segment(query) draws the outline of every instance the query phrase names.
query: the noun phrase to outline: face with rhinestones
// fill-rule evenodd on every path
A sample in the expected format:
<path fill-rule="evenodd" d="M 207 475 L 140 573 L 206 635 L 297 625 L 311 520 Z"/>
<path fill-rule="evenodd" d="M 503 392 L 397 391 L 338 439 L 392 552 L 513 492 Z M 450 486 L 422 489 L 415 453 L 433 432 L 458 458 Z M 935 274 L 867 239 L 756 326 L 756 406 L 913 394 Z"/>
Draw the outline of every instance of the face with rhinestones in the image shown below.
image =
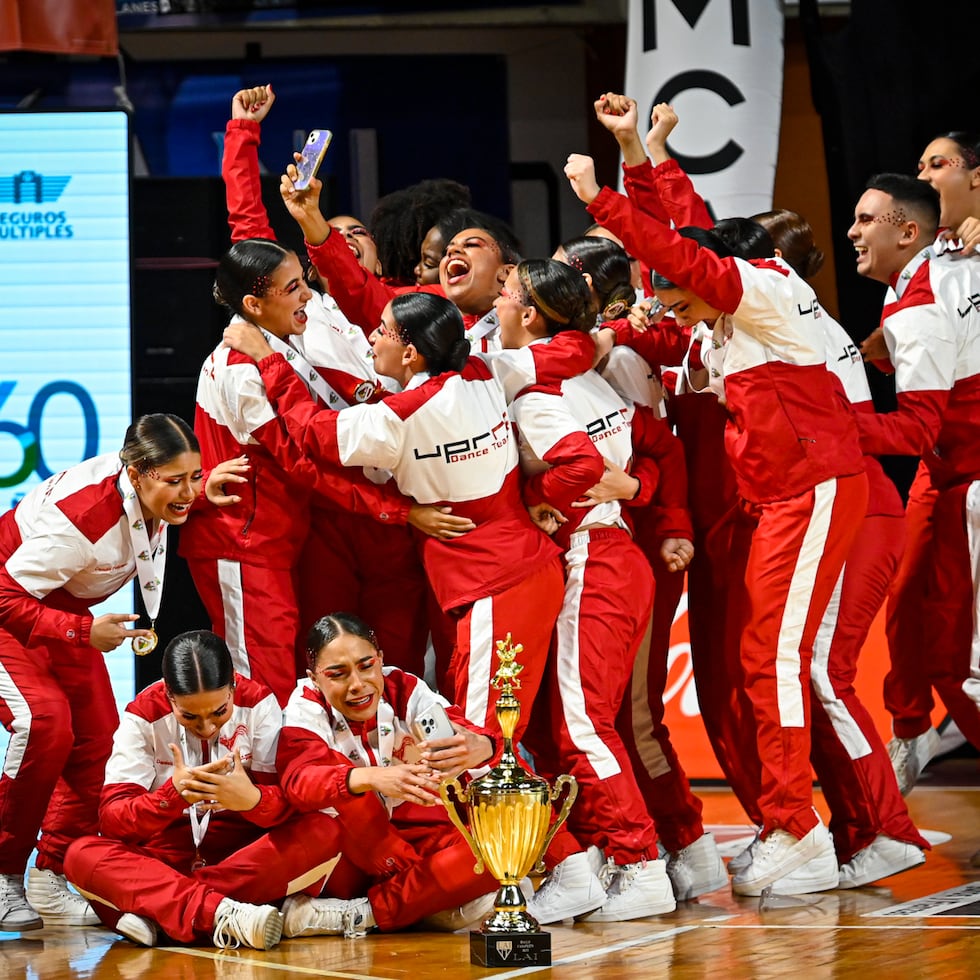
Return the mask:
<path fill-rule="evenodd" d="M 260 276 L 253 285 L 253 293 L 242 298 L 243 307 L 250 320 L 281 339 L 305 332 L 307 322 L 306 305 L 312 297 L 312 293 L 304 277 L 302 266 L 295 254 L 289 251 L 271 276 Z"/>
<path fill-rule="evenodd" d="M 857 271 L 860 275 L 889 284 L 901 271 L 911 257 L 907 245 L 910 240 L 910 224 L 907 212 L 888 194 L 874 188 L 864 192 L 855 208 L 854 221 L 847 235 L 855 247 Z"/>
<path fill-rule="evenodd" d="M 941 205 L 940 225 L 955 230 L 967 217 L 980 217 L 980 161 L 967 159 L 967 154 L 954 140 L 939 137 L 928 145 L 918 163 L 918 178 L 927 182 L 939 192 Z"/>
<path fill-rule="evenodd" d="M 191 694 L 176 695 L 167 691 L 167 696 L 171 703 L 173 715 L 181 726 L 203 740 L 210 740 L 217 732 L 232 716 L 234 708 L 234 684 L 212 691 L 203 691 Z"/>
<path fill-rule="evenodd" d="M 503 262 L 501 247 L 489 231 L 479 228 L 469 228 L 461 231 L 451 240 L 440 263 L 440 280 L 446 295 L 464 314 L 482 316 L 490 311 L 513 265 Z"/>
<path fill-rule="evenodd" d="M 384 687 L 382 653 L 365 638 L 345 633 L 340 633 L 319 650 L 314 668 L 306 673 L 333 708 L 352 721 L 365 722 L 377 714 Z"/>
<path fill-rule="evenodd" d="M 149 522 L 163 521 L 171 525 L 180 525 L 186 521 L 192 504 L 201 491 L 203 474 L 200 454 L 192 451 L 185 451 L 167 462 L 142 472 L 135 466 L 131 465 L 127 468 L 127 473 L 139 500 L 144 519 Z"/>

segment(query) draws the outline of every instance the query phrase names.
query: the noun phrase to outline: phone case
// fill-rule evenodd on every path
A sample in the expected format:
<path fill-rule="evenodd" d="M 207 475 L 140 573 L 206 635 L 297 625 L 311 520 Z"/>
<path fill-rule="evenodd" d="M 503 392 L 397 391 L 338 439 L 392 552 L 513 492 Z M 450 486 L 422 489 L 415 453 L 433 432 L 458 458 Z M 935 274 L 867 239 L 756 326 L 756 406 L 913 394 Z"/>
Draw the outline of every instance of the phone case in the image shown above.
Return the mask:
<path fill-rule="evenodd" d="M 422 741 L 433 739 L 450 737 L 456 734 L 451 722 L 442 705 L 435 703 L 416 718 L 413 727 L 418 738 Z"/>
<path fill-rule="evenodd" d="M 297 164 L 298 176 L 294 183 L 295 189 L 300 190 L 306 189 L 311 181 L 316 175 L 332 138 L 332 133 L 328 130 L 313 130 L 309 135 L 308 139 L 301 153 L 301 159 Z"/>

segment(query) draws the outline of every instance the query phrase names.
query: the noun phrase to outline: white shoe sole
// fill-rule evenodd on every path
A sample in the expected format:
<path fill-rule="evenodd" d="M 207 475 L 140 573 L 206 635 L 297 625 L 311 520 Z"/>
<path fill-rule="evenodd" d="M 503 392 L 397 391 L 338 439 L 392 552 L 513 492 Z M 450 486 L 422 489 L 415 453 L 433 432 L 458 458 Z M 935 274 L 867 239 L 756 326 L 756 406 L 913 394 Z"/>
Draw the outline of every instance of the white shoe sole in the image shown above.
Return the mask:
<path fill-rule="evenodd" d="M 729 883 L 730 879 L 727 873 L 724 873 L 720 876 L 706 882 L 696 882 L 690 885 L 681 892 L 675 891 L 675 897 L 677 901 L 689 901 L 726 887 Z"/>
<path fill-rule="evenodd" d="M 735 894 L 754 896 L 761 894 L 762 889 L 778 880 L 791 874 L 814 859 L 826 856 L 820 843 L 815 837 L 811 837 L 805 845 L 806 838 L 802 838 L 783 862 L 765 873 L 753 877 L 749 877 L 755 866 L 755 861 L 742 872 L 738 873 L 732 881 L 732 889 Z M 833 854 L 832 844 L 829 852 Z"/>
<path fill-rule="evenodd" d="M 569 919 L 581 919 L 602 906 L 606 899 L 604 890 L 597 895 L 591 894 L 585 899 L 578 903 L 557 911 L 553 910 L 547 913 L 538 913 L 529 901 L 527 910 L 541 925 L 545 925 Z"/>
<path fill-rule="evenodd" d="M 881 864 L 876 867 L 868 869 L 865 873 L 857 877 L 846 877 L 841 874 L 839 887 L 843 889 L 850 889 L 862 887 L 911 869 L 924 863 L 926 859 L 924 852 L 915 848 L 911 848 L 906 860 L 893 862 L 887 865 Z"/>
<path fill-rule="evenodd" d="M 743 886 L 736 890 L 736 894 L 752 897 L 760 896 L 768 888 L 773 895 L 791 896 L 802 895 L 835 889 L 839 886 L 839 870 L 834 852 L 829 853 L 812 860 L 766 885 Z"/>
<path fill-rule="evenodd" d="M 157 930 L 155 924 L 149 920 L 136 914 L 124 913 L 115 925 L 115 931 L 136 944 L 146 947 L 154 947 L 157 942 Z"/>
<path fill-rule="evenodd" d="M 32 931 L 44 928 L 44 920 L 39 916 L 18 924 L 0 921 L 0 932 L 6 932 L 15 933 Z"/>
<path fill-rule="evenodd" d="M 643 906 L 631 909 L 627 912 L 618 913 L 614 911 L 604 912 L 602 908 L 582 917 L 585 922 L 612 922 L 627 921 L 670 913 L 676 910 L 676 902 L 672 894 L 670 898 L 666 898 L 660 901 L 652 901 Z"/>

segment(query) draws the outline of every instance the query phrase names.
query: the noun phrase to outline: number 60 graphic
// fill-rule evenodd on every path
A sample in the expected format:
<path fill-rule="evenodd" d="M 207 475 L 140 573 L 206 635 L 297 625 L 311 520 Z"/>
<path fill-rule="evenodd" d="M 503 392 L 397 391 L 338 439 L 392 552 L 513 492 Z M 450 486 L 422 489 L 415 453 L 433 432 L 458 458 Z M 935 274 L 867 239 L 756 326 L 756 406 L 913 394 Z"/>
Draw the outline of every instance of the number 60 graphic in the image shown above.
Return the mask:
<path fill-rule="evenodd" d="M 42 417 L 48 402 L 54 395 L 65 394 L 73 396 L 81 407 L 85 430 L 84 448 L 80 461 L 96 455 L 99 440 L 98 421 L 95 404 L 87 390 L 77 383 L 70 381 L 53 381 L 38 390 L 30 406 L 26 425 L 0 420 L 0 435 L 12 435 L 20 444 L 23 455 L 21 463 L 15 471 L 0 475 L 0 488 L 15 486 L 21 483 L 36 471 L 40 479 L 44 480 L 54 474 L 47 464 L 42 451 L 40 437 Z M 0 409 L 15 387 L 16 382 L 0 382 Z"/>

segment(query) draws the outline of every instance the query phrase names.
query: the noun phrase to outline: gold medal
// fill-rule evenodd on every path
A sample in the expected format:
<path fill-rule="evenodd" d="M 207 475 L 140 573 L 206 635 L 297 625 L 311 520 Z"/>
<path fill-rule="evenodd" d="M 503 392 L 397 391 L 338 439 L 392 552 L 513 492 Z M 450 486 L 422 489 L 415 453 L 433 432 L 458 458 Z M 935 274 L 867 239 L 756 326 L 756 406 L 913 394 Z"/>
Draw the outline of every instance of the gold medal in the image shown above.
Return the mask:
<path fill-rule="evenodd" d="M 133 638 L 131 642 L 132 649 L 137 656 L 143 656 L 148 654 L 154 650 L 158 643 L 158 636 L 152 628 L 149 636 L 140 635 Z"/>

